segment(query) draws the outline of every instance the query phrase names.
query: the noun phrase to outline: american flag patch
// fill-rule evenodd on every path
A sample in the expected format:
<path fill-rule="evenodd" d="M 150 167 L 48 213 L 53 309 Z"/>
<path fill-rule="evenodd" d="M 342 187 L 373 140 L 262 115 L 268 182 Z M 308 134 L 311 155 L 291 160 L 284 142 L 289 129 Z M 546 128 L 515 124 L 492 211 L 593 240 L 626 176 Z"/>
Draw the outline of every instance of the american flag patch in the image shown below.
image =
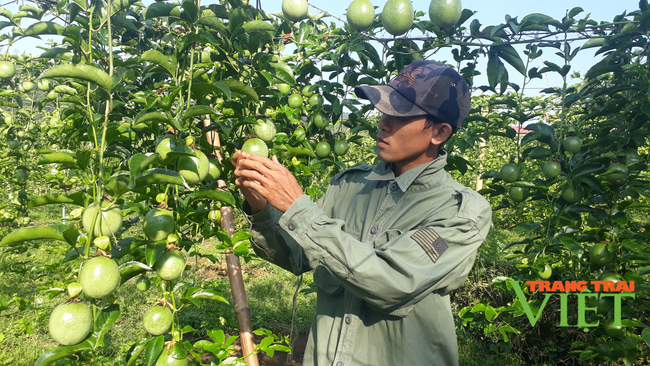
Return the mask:
<path fill-rule="evenodd" d="M 421 228 L 414 233 L 411 237 L 416 243 L 420 245 L 431 260 L 435 263 L 440 256 L 445 252 L 448 246 L 445 240 L 436 233 L 433 229 L 429 228 Z"/>

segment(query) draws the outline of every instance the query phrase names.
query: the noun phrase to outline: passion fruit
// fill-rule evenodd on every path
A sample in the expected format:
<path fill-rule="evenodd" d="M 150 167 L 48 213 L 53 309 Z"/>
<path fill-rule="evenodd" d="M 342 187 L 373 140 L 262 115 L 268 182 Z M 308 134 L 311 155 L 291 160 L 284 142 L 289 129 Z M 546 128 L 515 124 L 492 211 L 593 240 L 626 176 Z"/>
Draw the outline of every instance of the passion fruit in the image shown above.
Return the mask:
<path fill-rule="evenodd" d="M 154 208 L 146 214 L 143 220 L 143 231 L 149 240 L 154 241 L 159 241 L 166 240 L 168 235 L 174 232 L 175 228 L 175 220 L 172 211 L 160 208 Z"/>
<path fill-rule="evenodd" d="M 117 233 L 122 228 L 122 212 L 118 206 L 116 205 L 105 211 L 99 210 L 99 203 L 94 202 L 84 210 L 82 218 L 82 225 L 86 233 L 90 233 L 91 227 L 95 219 L 95 224 L 93 234 L 94 237 L 105 236 L 111 236 Z M 111 204 L 107 201 L 102 201 L 102 207 L 105 208 Z"/>
<path fill-rule="evenodd" d="M 185 258 L 179 250 L 172 250 L 164 253 L 155 263 L 154 268 L 159 277 L 165 280 L 169 281 L 174 280 L 180 277 L 184 271 L 185 265 Z"/>
<path fill-rule="evenodd" d="M 143 325 L 145 330 L 150 334 L 154 336 L 160 335 L 166 333 L 171 327 L 173 318 L 171 310 L 169 308 L 161 306 L 153 306 L 145 311 L 143 319 Z"/>
<path fill-rule="evenodd" d="M 79 343 L 85 339 L 91 331 L 93 327 L 93 317 L 91 309 L 85 304 L 80 301 L 75 303 L 66 303 L 58 305 L 52 312 L 49 319 L 49 332 L 51 336 L 55 341 L 64 346 L 75 345 Z"/>
<path fill-rule="evenodd" d="M 374 7 L 372 3 L 368 0 L 354 0 L 348 7 L 346 14 L 347 18 L 348 25 L 353 29 L 357 31 L 365 31 L 371 27 L 374 21 L 375 15 Z"/>
<path fill-rule="evenodd" d="M 79 274 L 79 281 L 85 295 L 96 299 L 100 299 L 109 295 L 120 285 L 121 279 L 121 275 L 117 263 L 111 259 L 101 256 L 89 259 L 84 265 Z"/>

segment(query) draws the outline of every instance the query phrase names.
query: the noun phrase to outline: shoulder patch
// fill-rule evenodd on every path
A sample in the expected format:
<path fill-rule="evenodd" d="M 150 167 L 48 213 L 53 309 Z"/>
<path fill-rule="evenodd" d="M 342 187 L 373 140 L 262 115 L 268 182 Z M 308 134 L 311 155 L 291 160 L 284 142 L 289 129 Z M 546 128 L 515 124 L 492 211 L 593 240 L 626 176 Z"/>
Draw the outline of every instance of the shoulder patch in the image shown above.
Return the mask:
<path fill-rule="evenodd" d="M 445 252 L 448 247 L 446 242 L 434 229 L 430 228 L 421 228 L 416 231 L 411 237 L 418 245 L 420 245 L 425 252 L 434 263 L 435 263 L 440 256 Z"/>
<path fill-rule="evenodd" d="M 347 174 L 354 172 L 367 172 L 371 170 L 372 170 L 372 166 L 366 165 L 359 165 L 357 166 L 351 167 L 335 175 L 332 181 L 337 181 L 341 179 L 341 177 Z"/>

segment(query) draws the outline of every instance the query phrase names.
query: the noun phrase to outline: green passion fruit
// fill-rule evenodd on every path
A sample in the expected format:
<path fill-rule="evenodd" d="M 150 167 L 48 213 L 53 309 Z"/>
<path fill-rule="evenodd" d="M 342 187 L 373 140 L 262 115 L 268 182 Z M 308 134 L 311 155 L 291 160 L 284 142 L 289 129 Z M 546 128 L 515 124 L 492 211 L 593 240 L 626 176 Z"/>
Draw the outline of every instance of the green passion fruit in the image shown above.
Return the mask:
<path fill-rule="evenodd" d="M 320 112 L 313 116 L 313 122 L 316 127 L 321 130 L 327 127 L 330 123 L 330 121 L 327 115 L 321 112 Z"/>
<path fill-rule="evenodd" d="M 8 61 L 0 61 L 0 78 L 7 79 L 14 77 L 15 73 L 15 68 L 14 64 Z"/>
<path fill-rule="evenodd" d="M 143 231 L 149 240 L 154 241 L 159 241 L 166 240 L 168 235 L 174 232 L 175 228 L 175 220 L 172 211 L 160 208 L 154 208 L 146 214 L 143 220 Z"/>
<path fill-rule="evenodd" d="M 111 259 L 101 256 L 89 259 L 84 265 L 79 274 L 79 281 L 85 295 L 96 299 L 100 299 L 109 295 L 120 285 L 121 279 L 121 275 L 117 263 Z"/>
<path fill-rule="evenodd" d="M 246 141 L 245 141 L 242 147 L 242 151 L 250 154 L 254 154 L 268 158 L 269 152 L 268 148 L 265 142 L 258 138 L 252 138 Z"/>
<path fill-rule="evenodd" d="M 584 196 L 584 189 L 580 187 L 579 188 L 575 190 L 570 187 L 568 187 L 563 189 L 561 195 L 563 199 L 569 203 L 575 203 L 581 201 Z"/>
<path fill-rule="evenodd" d="M 589 307 L 597 308 L 596 312 L 600 314 L 605 314 L 614 307 L 614 298 L 610 296 L 603 296 L 597 293 L 596 296 L 590 296 L 588 303 Z"/>
<path fill-rule="evenodd" d="M 629 168 L 625 164 L 617 163 L 613 163 L 608 166 L 607 172 L 608 174 L 603 175 L 604 179 L 610 183 L 614 185 L 622 185 L 626 180 L 629 172 Z"/>
<path fill-rule="evenodd" d="M 610 253 L 608 249 L 608 244 L 594 244 L 589 249 L 589 257 L 591 261 L 594 265 L 601 266 L 607 265 L 607 264 L 611 263 L 614 257 L 614 253 Z"/>
<path fill-rule="evenodd" d="M 516 187 L 514 186 L 509 188 L 509 195 L 513 201 L 517 202 L 521 202 L 525 200 L 528 196 L 528 191 L 526 188 L 522 187 Z"/>
<path fill-rule="evenodd" d="M 16 140 L 10 140 L 8 143 L 9 148 L 12 150 L 17 150 L 20 146 L 20 141 Z"/>
<path fill-rule="evenodd" d="M 107 236 L 111 236 L 119 231 L 122 226 L 122 212 L 118 206 L 114 206 L 107 210 L 103 211 L 99 209 L 99 203 L 94 202 L 84 210 L 82 218 L 82 225 L 86 233 L 90 233 L 93 222 L 95 219 L 95 224 L 93 234 L 94 237 Z M 102 208 L 106 208 L 111 204 L 107 201 L 102 201 Z"/>
<path fill-rule="evenodd" d="M 346 154 L 349 149 L 349 145 L 347 141 L 343 140 L 341 140 L 335 142 L 333 150 L 335 155 L 337 156 L 341 156 Z"/>
<path fill-rule="evenodd" d="M 85 304 L 78 301 L 73 303 L 66 303 L 58 305 L 52 312 L 49 319 L 49 332 L 52 338 L 60 344 L 66 346 L 75 345 L 84 340 L 93 329 L 93 317 L 91 309 Z"/>
<path fill-rule="evenodd" d="M 139 277 L 136 281 L 136 288 L 142 292 L 144 292 L 148 290 L 150 288 L 151 282 L 147 277 Z"/>
<path fill-rule="evenodd" d="M 145 330 L 150 334 L 154 336 L 161 335 L 167 332 L 171 327 L 173 318 L 171 310 L 169 308 L 161 306 L 153 306 L 145 311 L 143 319 L 143 325 Z"/>
<path fill-rule="evenodd" d="M 253 127 L 255 135 L 263 141 L 268 142 L 274 139 L 276 135 L 276 127 L 274 123 L 271 119 L 267 118 L 257 119 L 257 124 Z"/>
<path fill-rule="evenodd" d="M 404 34 L 411 28 L 414 20 L 414 14 L 412 5 L 409 0 L 388 0 L 384 6 L 381 15 L 382 24 L 385 30 L 392 35 L 397 36 Z"/>
<path fill-rule="evenodd" d="M 306 133 L 304 129 L 302 128 L 296 128 L 298 129 L 294 130 L 292 137 L 293 137 L 295 141 L 299 143 L 304 141 L 306 137 Z"/>
<path fill-rule="evenodd" d="M 214 158 L 209 158 L 209 165 L 208 176 L 206 177 L 206 181 L 211 182 L 209 181 L 214 181 L 219 179 L 221 175 L 221 170 L 222 172 L 221 166 L 218 160 Z"/>
<path fill-rule="evenodd" d="M 21 84 L 25 92 L 29 92 L 29 91 L 33 90 L 34 86 L 34 83 L 30 81 L 26 81 Z"/>
<path fill-rule="evenodd" d="M 195 156 L 183 156 L 178 158 L 177 163 L 177 171 L 181 174 L 188 184 L 193 185 L 197 184 L 202 181 L 207 177 L 209 170 L 209 162 L 207 156 L 199 150 L 194 150 Z"/>
<path fill-rule="evenodd" d="M 46 79 L 40 79 L 37 84 L 37 88 L 42 91 L 49 91 L 51 88 L 51 84 L 50 80 Z"/>
<path fill-rule="evenodd" d="M 160 157 L 164 162 L 167 158 L 167 154 L 170 152 L 174 151 L 174 150 L 176 146 L 176 142 L 173 136 L 167 136 L 161 140 L 160 141 L 157 145 L 155 149 L 155 153 L 159 154 Z"/>
<path fill-rule="evenodd" d="M 315 153 L 317 157 L 322 158 L 328 157 L 332 150 L 330 144 L 324 141 L 323 142 L 319 142 L 316 146 Z"/>
<path fill-rule="evenodd" d="M 283 83 L 279 83 L 281 84 L 277 84 L 277 90 L 284 96 L 289 95 L 291 91 L 291 88 L 289 84 Z"/>
<path fill-rule="evenodd" d="M 18 169 L 14 174 L 15 179 L 20 182 L 25 182 L 29 178 L 29 174 L 26 170 L 22 169 Z"/>
<path fill-rule="evenodd" d="M 282 0 L 282 11 L 284 16 L 289 20 L 294 22 L 298 22 L 306 18 L 308 13 L 308 4 L 306 0 Z"/>
<path fill-rule="evenodd" d="M 429 16 L 432 23 L 438 28 L 443 29 L 454 27 L 460 19 L 462 14 L 462 5 L 460 0 L 432 0 L 429 7 Z"/>
<path fill-rule="evenodd" d="M 581 149 L 583 144 L 581 139 L 577 137 L 573 136 L 566 138 L 563 142 L 563 146 L 564 150 L 573 154 L 575 154 L 579 153 Z"/>
<path fill-rule="evenodd" d="M 309 85 L 307 85 L 302 88 L 301 93 L 305 98 L 308 98 L 314 95 L 313 86 Z"/>
<path fill-rule="evenodd" d="M 322 106 L 324 101 L 322 96 L 319 94 L 313 94 L 308 100 L 308 105 L 312 107 L 317 108 Z"/>
<path fill-rule="evenodd" d="M 169 281 L 174 280 L 180 277 L 184 271 L 185 265 L 185 258 L 179 250 L 172 250 L 166 252 L 155 262 L 154 269 L 159 277 L 165 280 Z"/>
<path fill-rule="evenodd" d="M 180 358 L 176 358 L 171 354 L 167 348 L 163 348 L 163 350 L 156 363 L 155 366 L 187 366 L 189 362 L 188 357 Z"/>
<path fill-rule="evenodd" d="M 561 172 L 561 166 L 558 162 L 554 161 L 548 161 L 546 162 L 545 162 L 542 168 L 542 172 L 545 178 L 550 179 L 556 178 Z"/>
<path fill-rule="evenodd" d="M 303 99 L 301 95 L 297 93 L 294 93 L 289 97 L 288 102 L 289 107 L 294 108 L 294 109 L 301 108 L 303 104 Z"/>
<path fill-rule="evenodd" d="M 520 176 L 520 170 L 518 166 L 516 164 L 512 163 L 505 163 L 500 170 L 500 173 L 501 177 L 505 182 L 512 183 L 518 180 Z"/>
<path fill-rule="evenodd" d="M 546 264 L 545 264 L 541 270 L 536 271 L 537 276 L 541 279 L 543 279 L 545 280 L 550 278 L 552 274 L 552 268 L 550 265 Z"/>
<path fill-rule="evenodd" d="M 365 31 L 371 27 L 374 21 L 375 15 L 374 7 L 372 3 L 368 0 L 354 0 L 348 7 L 346 14 L 347 18 L 348 25 L 353 29 L 357 31 Z"/>

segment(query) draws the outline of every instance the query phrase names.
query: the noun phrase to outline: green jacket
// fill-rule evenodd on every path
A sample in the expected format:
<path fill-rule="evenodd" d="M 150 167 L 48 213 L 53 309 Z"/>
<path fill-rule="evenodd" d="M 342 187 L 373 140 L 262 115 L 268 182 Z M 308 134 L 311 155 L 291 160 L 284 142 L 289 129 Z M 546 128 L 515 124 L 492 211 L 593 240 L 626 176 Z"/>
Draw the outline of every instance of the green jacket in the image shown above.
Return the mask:
<path fill-rule="evenodd" d="M 336 175 L 317 206 L 307 195 L 298 198 L 284 214 L 269 205 L 261 211 L 249 217 L 254 248 L 258 255 L 296 274 L 314 270 L 314 283 L 318 286 L 317 311 L 305 353 L 304 365 L 335 366 L 458 365 L 458 354 L 455 327 L 448 294 L 464 282 L 473 265 L 479 245 L 483 242 L 491 225 L 491 207 L 482 196 L 456 182 L 444 169 L 447 155 L 443 150 L 436 160 L 409 170 L 396 178 L 388 163 L 355 167 Z"/>

